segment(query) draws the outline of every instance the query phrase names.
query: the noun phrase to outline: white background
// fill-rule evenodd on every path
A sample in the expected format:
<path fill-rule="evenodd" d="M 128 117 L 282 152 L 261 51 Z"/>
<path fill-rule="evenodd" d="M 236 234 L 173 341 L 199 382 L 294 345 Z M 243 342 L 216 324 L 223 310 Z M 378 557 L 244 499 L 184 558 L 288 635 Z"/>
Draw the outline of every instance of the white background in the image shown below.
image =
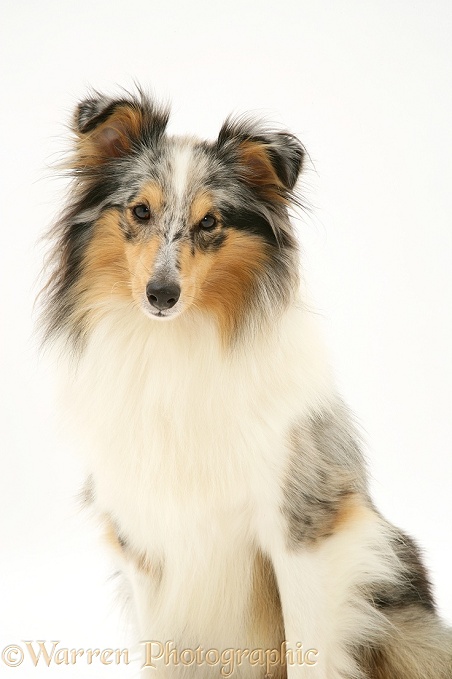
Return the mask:
<path fill-rule="evenodd" d="M 134 79 L 174 105 L 170 130 L 214 137 L 228 112 L 251 110 L 283 124 L 302 139 L 312 158 L 301 188 L 312 210 L 297 223 L 304 249 L 304 266 L 313 299 L 321 316 L 341 389 L 364 428 L 375 502 L 389 519 L 415 536 L 424 550 L 442 615 L 452 624 L 452 497 L 452 275 L 451 163 L 452 67 L 452 5 L 449 0 L 358 0 L 200 1 L 187 2 L 19 0 L 3 8 L 0 41 L 2 71 L 1 142 L 1 392 L 0 647 L 23 640 L 54 639 L 69 647 L 114 647 L 128 642 L 124 623 L 114 599 L 108 558 L 88 517 L 79 513 L 75 497 L 84 478 L 74 446 L 59 430 L 51 366 L 38 357 L 32 310 L 44 250 L 38 241 L 62 203 L 64 184 L 50 168 L 66 147 L 66 127 L 75 103 L 90 85 L 111 93 L 133 85 Z M 54 667 L 55 677 L 136 677 L 137 667 L 79 667 Z M 19 669 L 0 668 L 0 675 L 20 678 L 53 674 L 51 670 L 33 669 L 27 659 Z"/>

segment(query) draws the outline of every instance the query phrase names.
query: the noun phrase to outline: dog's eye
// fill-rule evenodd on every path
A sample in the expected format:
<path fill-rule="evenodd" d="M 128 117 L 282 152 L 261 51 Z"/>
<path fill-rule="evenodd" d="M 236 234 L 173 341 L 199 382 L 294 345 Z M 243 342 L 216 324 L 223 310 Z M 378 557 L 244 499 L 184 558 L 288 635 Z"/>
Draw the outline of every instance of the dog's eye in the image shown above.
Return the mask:
<path fill-rule="evenodd" d="M 140 220 L 149 220 L 151 215 L 150 210 L 148 206 L 144 204 L 139 204 L 133 208 L 133 214 Z"/>
<path fill-rule="evenodd" d="M 199 227 L 203 229 L 208 230 L 213 229 L 217 222 L 214 216 L 207 214 L 199 223 Z"/>

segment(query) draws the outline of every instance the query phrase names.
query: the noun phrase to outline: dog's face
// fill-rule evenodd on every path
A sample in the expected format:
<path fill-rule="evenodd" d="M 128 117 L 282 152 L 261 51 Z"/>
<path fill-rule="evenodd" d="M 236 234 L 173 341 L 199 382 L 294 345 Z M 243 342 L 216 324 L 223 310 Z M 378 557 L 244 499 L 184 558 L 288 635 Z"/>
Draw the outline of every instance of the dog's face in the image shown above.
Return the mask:
<path fill-rule="evenodd" d="M 289 134 L 264 132 L 256 123 L 226 121 L 216 142 L 205 142 L 193 138 L 171 137 L 166 134 L 167 111 L 156 109 L 143 95 L 140 99 L 112 100 L 100 96 L 82 102 L 76 110 L 74 129 L 77 135 L 76 153 L 70 167 L 75 168 L 77 183 L 74 202 L 62 218 L 60 240 L 63 256 L 53 289 L 54 300 L 65 304 L 75 324 L 89 325 L 111 300 L 119 297 L 130 301 L 153 321 L 171 320 L 194 309 L 214 315 L 223 336 L 231 336 L 251 315 L 276 313 L 284 304 L 296 278 L 294 259 L 295 244 L 287 214 L 287 209 L 303 160 L 303 148 L 296 138 Z"/>

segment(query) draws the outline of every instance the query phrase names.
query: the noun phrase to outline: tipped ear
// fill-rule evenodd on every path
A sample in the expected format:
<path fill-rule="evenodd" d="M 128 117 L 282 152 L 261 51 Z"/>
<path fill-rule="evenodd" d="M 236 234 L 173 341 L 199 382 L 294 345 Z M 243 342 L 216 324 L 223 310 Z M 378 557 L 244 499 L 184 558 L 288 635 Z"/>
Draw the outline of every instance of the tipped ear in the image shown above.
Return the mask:
<path fill-rule="evenodd" d="M 133 151 L 139 142 L 150 144 L 164 134 L 168 120 L 169 114 L 168 109 L 158 109 L 143 95 L 138 99 L 113 99 L 101 95 L 82 101 L 76 108 L 73 127 L 78 137 L 77 156 L 81 165 L 86 166 L 92 166 L 99 165 L 112 159 L 121 157 Z"/>
<path fill-rule="evenodd" d="M 305 150 L 302 144 L 294 135 L 283 132 L 276 133 L 267 135 L 265 139 L 266 151 L 270 159 L 274 169 L 279 179 L 287 189 L 292 190 L 296 183 L 303 166 L 305 154 Z"/>
<path fill-rule="evenodd" d="M 111 112 L 111 106 L 115 104 L 114 100 L 102 95 L 82 100 L 77 106 L 74 117 L 74 127 L 76 132 L 81 133 L 88 133 L 109 116 Z"/>
<path fill-rule="evenodd" d="M 301 172 L 305 155 L 305 150 L 302 144 L 294 135 L 284 132 L 268 132 L 260 128 L 259 124 L 245 119 L 236 121 L 227 120 L 220 132 L 217 144 L 219 149 L 235 150 L 243 169 L 243 178 L 250 184 L 262 190 L 267 186 L 267 192 L 271 189 L 284 193 L 293 189 Z"/>

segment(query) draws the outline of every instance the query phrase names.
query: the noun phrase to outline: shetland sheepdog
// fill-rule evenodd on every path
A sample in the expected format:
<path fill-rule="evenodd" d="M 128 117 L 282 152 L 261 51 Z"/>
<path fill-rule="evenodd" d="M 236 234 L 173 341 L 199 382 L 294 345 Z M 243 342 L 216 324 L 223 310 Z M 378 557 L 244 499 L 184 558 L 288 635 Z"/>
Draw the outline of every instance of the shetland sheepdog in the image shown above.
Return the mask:
<path fill-rule="evenodd" d="M 262 678 L 267 675 L 280 679 L 452 679 L 452 634 L 437 615 L 429 581 L 414 541 L 382 517 L 370 498 L 366 468 L 350 413 L 338 393 L 300 280 L 298 246 L 288 212 L 299 200 L 295 192 L 306 150 L 295 136 L 246 117 L 226 119 L 215 141 L 166 134 L 169 112 L 140 92 L 113 99 L 95 92 L 77 106 L 73 121 L 75 145 L 69 164 L 74 180 L 67 205 L 54 228 L 53 266 L 46 289 L 46 342 L 58 343 L 67 364 L 69 409 L 80 438 L 88 472 L 87 500 L 101 519 L 130 587 L 140 640 L 152 642 L 145 668 L 153 676 Z M 234 656 L 226 669 L 224 659 Z"/>

